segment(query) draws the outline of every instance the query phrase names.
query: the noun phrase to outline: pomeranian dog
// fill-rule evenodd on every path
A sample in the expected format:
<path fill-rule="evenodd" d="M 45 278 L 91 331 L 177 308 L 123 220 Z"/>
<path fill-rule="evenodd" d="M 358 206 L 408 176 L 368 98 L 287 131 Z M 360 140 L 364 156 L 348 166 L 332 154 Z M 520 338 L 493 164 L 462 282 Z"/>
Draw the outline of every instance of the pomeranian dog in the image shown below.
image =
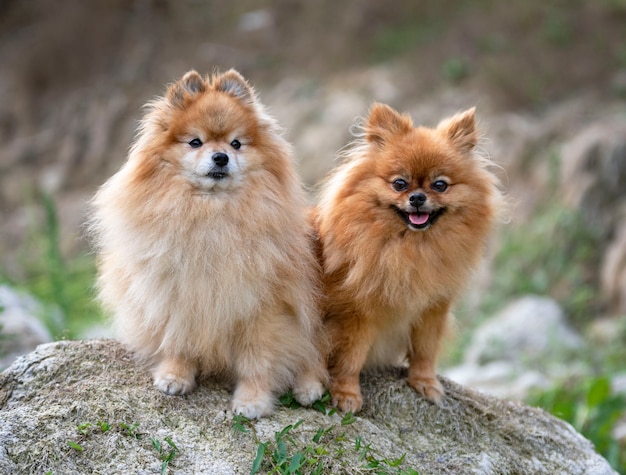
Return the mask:
<path fill-rule="evenodd" d="M 92 202 L 93 214 L 90 225 L 99 256 L 99 300 L 113 315 L 113 325 L 122 340 L 151 368 L 155 386 L 166 394 L 185 394 L 194 389 L 198 375 L 217 374 L 229 376 L 235 385 L 232 410 L 252 419 L 271 414 L 276 394 L 292 386 L 297 401 L 307 406 L 323 395 L 326 371 L 319 346 L 323 329 L 319 305 L 319 267 L 313 247 L 312 230 L 303 211 L 307 205 L 303 188 L 293 166 L 291 147 L 280 135 L 278 124 L 268 115 L 253 89 L 238 72 L 234 70 L 204 78 L 192 70 L 167 89 L 166 95 L 149 103 L 126 163 L 97 192 Z"/>
<path fill-rule="evenodd" d="M 450 307 L 463 290 L 470 276 L 479 263 L 501 201 L 497 178 L 489 169 L 489 162 L 474 153 L 478 138 L 474 108 L 445 120 L 435 128 L 414 127 L 411 119 L 386 105 L 377 103 L 373 105 L 364 123 L 361 137 L 344 152 L 344 161 L 322 183 L 318 205 L 312 214 L 318 233 L 326 300 L 325 322 L 330 338 L 329 358 L 330 388 L 334 403 L 340 410 L 356 412 L 363 408 L 359 379 L 362 368 L 388 365 L 408 360 L 408 384 L 421 395 L 437 403 L 445 393 L 435 374 L 436 356 L 449 319 Z"/>

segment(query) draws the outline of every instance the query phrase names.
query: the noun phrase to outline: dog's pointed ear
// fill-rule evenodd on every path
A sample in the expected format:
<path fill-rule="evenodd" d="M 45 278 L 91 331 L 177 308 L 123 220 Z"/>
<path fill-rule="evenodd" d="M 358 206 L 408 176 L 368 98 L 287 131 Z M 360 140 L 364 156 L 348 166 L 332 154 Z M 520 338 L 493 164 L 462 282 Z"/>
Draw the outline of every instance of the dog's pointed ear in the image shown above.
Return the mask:
<path fill-rule="evenodd" d="M 166 95 L 166 97 L 170 103 L 178 107 L 184 107 L 186 100 L 206 90 L 207 84 L 203 78 L 194 70 L 190 70 L 179 80 L 168 88 Z"/>
<path fill-rule="evenodd" d="M 240 73 L 233 69 L 230 70 L 213 78 L 213 86 L 215 90 L 221 91 L 225 92 L 246 103 L 254 103 L 256 99 L 256 95 L 254 90 Z"/>
<path fill-rule="evenodd" d="M 475 117 L 476 108 L 473 107 L 465 111 L 457 114 L 440 122 L 437 129 L 441 131 L 444 135 L 452 144 L 465 153 L 471 152 L 478 143 L 478 134 Z"/>
<path fill-rule="evenodd" d="M 407 133 L 414 127 L 411 118 L 406 114 L 401 114 L 386 104 L 378 103 L 374 103 L 370 109 L 364 128 L 366 140 L 370 143 L 382 145 L 390 136 Z"/>

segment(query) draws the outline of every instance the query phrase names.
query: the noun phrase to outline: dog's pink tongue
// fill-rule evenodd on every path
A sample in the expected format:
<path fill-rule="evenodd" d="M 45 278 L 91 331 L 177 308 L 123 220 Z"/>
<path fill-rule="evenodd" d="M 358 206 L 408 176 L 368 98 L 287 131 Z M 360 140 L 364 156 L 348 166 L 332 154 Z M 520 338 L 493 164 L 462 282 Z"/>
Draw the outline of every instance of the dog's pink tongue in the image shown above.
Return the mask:
<path fill-rule="evenodd" d="M 428 221 L 429 215 L 428 213 L 410 213 L 409 215 L 409 219 L 412 224 L 418 225 L 422 225 Z"/>

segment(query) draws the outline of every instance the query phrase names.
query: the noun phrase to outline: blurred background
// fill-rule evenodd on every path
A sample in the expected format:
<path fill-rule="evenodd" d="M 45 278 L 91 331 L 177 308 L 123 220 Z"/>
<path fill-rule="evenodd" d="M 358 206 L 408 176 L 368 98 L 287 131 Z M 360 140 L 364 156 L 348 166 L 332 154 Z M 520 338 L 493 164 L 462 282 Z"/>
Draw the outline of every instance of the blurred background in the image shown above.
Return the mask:
<path fill-rule="evenodd" d="M 251 81 L 294 145 L 301 174 L 310 188 L 332 167 L 336 151 L 351 140 L 350 125 L 377 100 L 411 114 L 415 123 L 433 126 L 444 117 L 475 104 L 483 137 L 481 150 L 496 162 L 511 205 L 511 221 L 498 227 L 485 263 L 456 312 L 457 328 L 440 363 L 442 373 L 481 390 L 542 406 L 571 422 L 596 444 L 596 448 L 622 473 L 626 473 L 626 166 L 626 0 L 527 0 L 514 2 L 431 0 L 360 1 L 158 0 L 0 0 L 0 369 L 39 343 L 56 339 L 110 336 L 106 320 L 93 300 L 94 260 L 81 230 L 88 201 L 100 184 L 123 164 L 142 106 L 190 68 L 203 73 L 235 67 Z"/>

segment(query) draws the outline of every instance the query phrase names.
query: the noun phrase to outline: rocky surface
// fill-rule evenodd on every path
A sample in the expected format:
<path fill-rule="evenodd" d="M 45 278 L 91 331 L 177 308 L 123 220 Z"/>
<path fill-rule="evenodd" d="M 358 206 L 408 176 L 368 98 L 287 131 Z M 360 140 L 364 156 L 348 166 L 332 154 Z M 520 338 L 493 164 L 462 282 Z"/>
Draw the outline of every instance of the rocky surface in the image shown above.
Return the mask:
<path fill-rule="evenodd" d="M 373 461 L 396 460 L 405 455 L 399 469 L 412 468 L 423 474 L 501 474 L 506 473 L 610 475 L 615 473 L 604 459 L 595 453 L 591 444 L 566 423 L 540 410 L 477 393 L 443 378 L 447 393 L 440 408 L 419 397 L 399 380 L 401 369 L 367 375 L 363 378 L 366 404 L 362 413 L 351 424 L 337 414 L 327 416 L 318 410 L 281 408 L 271 417 L 245 427 L 246 433 L 235 430 L 229 407 L 230 393 L 226 386 L 213 380 L 205 380 L 194 393 L 181 397 L 166 396 L 152 387 L 149 374 L 136 366 L 128 352 L 113 340 L 51 342 L 19 359 L 0 376 L 0 472 L 10 474 L 53 472 L 67 474 L 98 473 L 186 473 L 231 474 L 250 473 L 259 442 L 268 442 L 271 450 L 276 433 L 302 420 L 288 432 L 293 443 L 286 439 L 286 447 L 289 457 L 299 449 L 310 459 L 315 452 L 306 452 L 304 447 L 322 447 L 328 454 L 319 456 L 325 473 L 363 473 L 364 465 Z M 313 441 L 320 428 L 328 430 L 318 442 Z M 261 473 L 271 468 L 265 460 Z M 174 444 L 178 450 L 170 456 Z"/>

